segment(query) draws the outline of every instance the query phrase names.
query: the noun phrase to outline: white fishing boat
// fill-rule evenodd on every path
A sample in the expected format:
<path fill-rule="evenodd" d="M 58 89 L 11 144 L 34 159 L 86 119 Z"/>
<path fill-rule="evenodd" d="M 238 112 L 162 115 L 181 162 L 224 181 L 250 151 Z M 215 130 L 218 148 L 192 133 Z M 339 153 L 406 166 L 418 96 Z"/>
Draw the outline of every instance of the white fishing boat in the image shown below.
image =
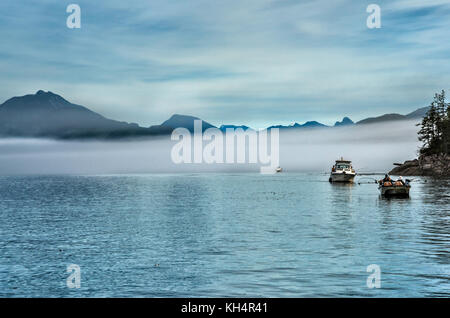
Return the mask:
<path fill-rule="evenodd" d="M 277 167 L 276 170 L 277 174 L 278 173 L 282 172 L 282 168 L 281 167 Z"/>
<path fill-rule="evenodd" d="M 352 166 L 351 161 L 347 160 L 344 160 L 342 156 L 340 160 L 336 160 L 335 165 L 332 167 L 330 176 L 329 181 L 332 182 L 340 182 L 353 183 L 356 175 L 356 173 Z"/>

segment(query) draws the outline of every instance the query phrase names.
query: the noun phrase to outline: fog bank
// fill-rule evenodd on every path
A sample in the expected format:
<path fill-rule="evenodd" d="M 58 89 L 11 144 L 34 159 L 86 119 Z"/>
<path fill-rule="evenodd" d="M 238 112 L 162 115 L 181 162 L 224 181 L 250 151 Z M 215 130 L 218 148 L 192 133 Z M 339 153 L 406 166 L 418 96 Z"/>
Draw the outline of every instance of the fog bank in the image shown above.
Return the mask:
<path fill-rule="evenodd" d="M 113 174 L 156 173 L 209 172 L 259 172 L 260 164 L 174 164 L 171 159 L 171 149 L 176 142 L 167 137 L 152 139 L 109 141 L 92 140 L 88 141 L 62 141 L 39 139 L 0 139 L 0 175 L 23 174 Z M 366 173 L 373 172 L 384 172 L 390 170 L 393 162 L 402 162 L 416 157 L 418 146 L 416 121 L 399 121 L 387 123 L 335 128 L 330 128 L 280 132 L 280 164 L 286 172 L 328 172 L 335 160 L 342 156 L 353 161 L 354 166 L 358 172 Z"/>

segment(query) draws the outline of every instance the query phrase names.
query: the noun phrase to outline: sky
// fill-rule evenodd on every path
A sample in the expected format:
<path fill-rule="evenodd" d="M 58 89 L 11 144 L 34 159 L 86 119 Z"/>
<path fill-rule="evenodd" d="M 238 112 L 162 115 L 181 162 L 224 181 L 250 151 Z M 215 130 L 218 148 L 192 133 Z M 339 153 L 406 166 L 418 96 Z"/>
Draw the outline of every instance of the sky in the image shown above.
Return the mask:
<path fill-rule="evenodd" d="M 354 120 L 393 112 L 406 113 L 429 104 L 435 92 L 450 87 L 450 18 L 450 0 L 372 0 L 368 1 L 334 0 L 149 0 L 121 1 L 1 0 L 0 8 L 0 103 L 12 97 L 33 93 L 41 89 L 59 94 L 71 102 L 83 105 L 109 118 L 137 123 L 143 126 L 159 124 L 175 113 L 197 116 L 215 125 L 228 124 L 243 124 L 256 128 L 314 120 L 329 124 L 348 116 Z M 381 7 L 381 29 L 368 29 L 366 7 L 373 2 Z M 66 8 L 73 2 L 81 7 L 81 29 L 68 29 Z"/>

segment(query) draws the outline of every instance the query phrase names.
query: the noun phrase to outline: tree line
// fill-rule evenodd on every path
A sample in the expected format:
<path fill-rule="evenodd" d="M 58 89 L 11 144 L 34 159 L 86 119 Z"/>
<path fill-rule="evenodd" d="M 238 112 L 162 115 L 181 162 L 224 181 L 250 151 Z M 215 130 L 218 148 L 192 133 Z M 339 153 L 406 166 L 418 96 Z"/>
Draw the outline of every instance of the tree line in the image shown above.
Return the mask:
<path fill-rule="evenodd" d="M 427 113 L 420 124 L 417 124 L 421 127 L 418 133 L 419 140 L 423 143 L 419 153 L 424 155 L 439 154 L 450 154 L 450 103 L 446 103 L 445 91 L 443 89 L 440 93 L 436 93 Z"/>

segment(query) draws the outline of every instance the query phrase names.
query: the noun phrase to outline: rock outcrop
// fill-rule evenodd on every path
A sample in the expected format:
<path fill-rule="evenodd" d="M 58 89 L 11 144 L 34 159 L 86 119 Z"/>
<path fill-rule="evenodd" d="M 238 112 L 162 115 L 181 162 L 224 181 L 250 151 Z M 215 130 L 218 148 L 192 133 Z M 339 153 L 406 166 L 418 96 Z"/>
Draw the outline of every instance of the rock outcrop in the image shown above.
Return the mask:
<path fill-rule="evenodd" d="M 419 160 L 417 159 L 413 159 L 415 160 L 410 160 L 406 161 L 401 165 L 396 167 L 389 172 L 390 175 L 414 176 L 422 176 L 423 174 L 422 170 L 420 169 Z"/>
<path fill-rule="evenodd" d="M 418 159 L 406 161 L 401 165 L 391 170 L 389 174 L 393 175 L 412 176 L 434 176 L 438 177 L 440 176 L 444 177 L 446 176 L 450 176 L 450 155 L 442 154 L 435 154 L 433 155 L 421 155 Z"/>

